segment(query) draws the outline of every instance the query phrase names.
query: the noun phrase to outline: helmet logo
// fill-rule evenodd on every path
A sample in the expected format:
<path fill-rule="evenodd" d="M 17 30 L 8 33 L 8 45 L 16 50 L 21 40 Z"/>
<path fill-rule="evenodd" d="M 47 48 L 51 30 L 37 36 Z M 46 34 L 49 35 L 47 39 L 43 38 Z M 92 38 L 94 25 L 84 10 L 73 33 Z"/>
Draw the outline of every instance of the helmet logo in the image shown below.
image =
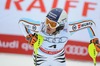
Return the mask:
<path fill-rule="evenodd" d="M 57 17 L 57 15 L 51 12 L 47 15 L 56 19 Z"/>

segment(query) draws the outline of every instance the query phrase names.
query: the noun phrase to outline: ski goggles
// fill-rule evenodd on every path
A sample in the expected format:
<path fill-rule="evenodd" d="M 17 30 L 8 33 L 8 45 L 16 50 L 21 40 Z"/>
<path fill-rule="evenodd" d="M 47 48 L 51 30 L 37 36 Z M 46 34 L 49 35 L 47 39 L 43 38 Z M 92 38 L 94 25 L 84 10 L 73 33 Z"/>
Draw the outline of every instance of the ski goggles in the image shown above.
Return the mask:
<path fill-rule="evenodd" d="M 59 24 L 58 23 L 47 18 L 46 19 L 46 25 L 48 25 L 52 28 L 55 28 L 59 26 Z"/>

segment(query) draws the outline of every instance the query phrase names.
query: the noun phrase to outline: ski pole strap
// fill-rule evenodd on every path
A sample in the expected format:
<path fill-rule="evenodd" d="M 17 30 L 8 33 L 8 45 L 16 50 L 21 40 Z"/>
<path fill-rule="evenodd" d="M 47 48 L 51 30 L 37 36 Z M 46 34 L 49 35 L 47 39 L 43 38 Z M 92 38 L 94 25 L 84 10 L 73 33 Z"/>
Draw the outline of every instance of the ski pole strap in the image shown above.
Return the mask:
<path fill-rule="evenodd" d="M 38 54 L 38 50 L 41 45 L 42 45 L 44 38 L 42 35 L 38 34 L 37 33 L 38 38 L 33 47 L 34 48 L 34 52 L 36 56 Z"/>
<path fill-rule="evenodd" d="M 88 52 L 90 56 L 93 60 L 94 64 L 94 66 L 96 66 L 96 57 L 98 53 L 96 50 L 96 48 L 94 44 L 95 43 L 90 43 L 92 44 L 89 44 L 88 48 Z"/>
<path fill-rule="evenodd" d="M 95 40 L 92 40 L 92 39 L 96 38 L 96 33 L 95 35 L 96 28 L 94 27 L 96 27 L 95 23 L 91 20 L 80 20 L 82 21 L 78 21 L 74 23 L 70 23 L 69 26 L 69 30 L 71 34 L 71 35 L 78 31 L 83 29 L 87 29 L 91 40 L 90 41 L 90 43 L 88 47 L 88 51 L 90 56 L 93 60 L 94 64 L 94 66 L 96 66 L 96 57 L 98 53 L 96 50 L 95 44 L 99 42 Z"/>

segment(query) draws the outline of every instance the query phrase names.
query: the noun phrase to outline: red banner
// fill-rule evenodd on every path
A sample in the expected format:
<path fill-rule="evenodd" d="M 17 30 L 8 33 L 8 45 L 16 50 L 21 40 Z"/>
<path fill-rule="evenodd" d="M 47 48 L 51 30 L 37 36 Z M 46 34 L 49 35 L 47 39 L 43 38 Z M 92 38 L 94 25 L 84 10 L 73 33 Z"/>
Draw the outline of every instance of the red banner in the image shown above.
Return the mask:
<path fill-rule="evenodd" d="M 32 47 L 28 44 L 27 43 L 24 37 L 25 36 L 20 36 L 10 35 L 0 34 L 0 52 L 14 53 L 21 54 L 32 54 Z"/>
<path fill-rule="evenodd" d="M 0 52 L 7 53 L 11 53 L 22 54 L 26 54 L 31 55 L 33 51 L 32 47 L 28 44 L 27 43 L 27 42 L 24 37 L 24 36 L 9 35 L 5 34 L 0 34 Z M 85 42 L 75 41 L 69 40 L 65 46 L 65 54 L 67 59 L 82 60 L 88 61 L 92 61 L 92 59 L 89 55 L 88 53 L 88 49 L 87 48 L 89 43 Z M 100 63 L 100 53 L 97 57 L 97 61 L 99 61 Z"/>
<path fill-rule="evenodd" d="M 67 59 L 71 59 L 80 60 L 84 60 L 87 61 L 85 60 L 91 61 L 93 59 L 89 56 L 88 51 L 88 47 L 89 43 L 85 42 L 75 41 L 69 40 L 65 47 L 66 52 L 65 50 L 66 55 L 65 53 Z M 97 61 L 99 61 L 100 63 L 100 53 L 97 57 Z"/>

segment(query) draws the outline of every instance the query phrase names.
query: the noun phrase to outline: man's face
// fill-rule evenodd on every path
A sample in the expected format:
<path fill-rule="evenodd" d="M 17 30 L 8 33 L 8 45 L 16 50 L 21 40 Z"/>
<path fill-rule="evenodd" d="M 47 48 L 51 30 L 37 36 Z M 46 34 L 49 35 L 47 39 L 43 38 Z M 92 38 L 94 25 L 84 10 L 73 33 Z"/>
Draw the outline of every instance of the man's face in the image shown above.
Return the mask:
<path fill-rule="evenodd" d="M 51 34 L 56 31 L 57 23 L 51 20 L 50 21 L 47 17 L 45 24 L 46 24 L 46 33 Z"/>

